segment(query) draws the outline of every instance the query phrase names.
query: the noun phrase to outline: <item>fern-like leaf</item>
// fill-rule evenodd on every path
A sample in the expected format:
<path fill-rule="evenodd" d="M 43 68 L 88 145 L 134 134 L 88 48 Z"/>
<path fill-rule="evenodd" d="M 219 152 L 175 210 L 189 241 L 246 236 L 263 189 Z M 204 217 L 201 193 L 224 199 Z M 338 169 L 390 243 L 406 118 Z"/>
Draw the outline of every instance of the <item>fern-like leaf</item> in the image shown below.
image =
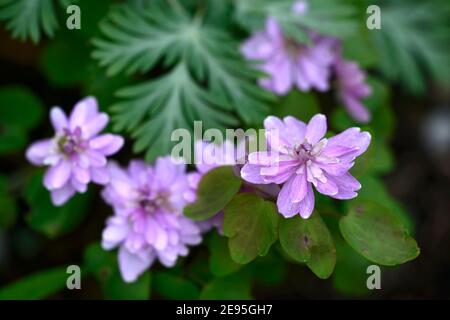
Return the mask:
<path fill-rule="evenodd" d="M 100 64 L 107 67 L 107 72 L 112 75 L 122 72 L 129 74 L 153 71 L 157 66 L 163 69 L 163 75 L 147 82 L 120 91 L 118 96 L 125 100 L 120 102 L 111 109 L 116 113 L 114 118 L 118 129 L 130 129 L 136 139 L 135 150 L 139 152 L 147 149 L 147 159 L 151 160 L 158 155 L 166 154 L 170 149 L 170 132 L 177 128 L 192 128 L 194 120 L 202 120 L 205 128 L 211 127 L 224 128 L 224 126 L 237 125 L 239 118 L 246 123 L 259 123 L 269 110 L 268 103 L 273 96 L 256 85 L 256 80 L 262 74 L 254 69 L 240 56 L 238 43 L 224 30 L 213 28 L 197 17 L 193 19 L 182 7 L 176 8 L 163 4 L 147 3 L 138 8 L 128 5 L 122 5 L 116 8 L 101 27 L 104 37 L 93 42 L 96 49 L 93 54 Z"/>
<path fill-rule="evenodd" d="M 51 38 L 58 27 L 58 21 L 56 15 L 55 3 L 58 2 L 63 7 L 69 6 L 70 0 L 0 0 L 0 20 L 6 21 L 6 28 L 11 31 L 13 37 L 18 38 L 24 41 L 30 38 L 34 43 L 38 43 L 41 38 L 42 33 L 44 33 Z"/>
<path fill-rule="evenodd" d="M 245 1 L 235 0 L 237 8 L 236 13 L 236 20 L 245 28 L 250 31 L 255 31 L 263 28 L 265 21 L 268 16 L 275 18 L 281 25 L 286 34 L 300 42 L 309 42 L 309 37 L 306 30 L 312 30 L 322 34 L 334 36 L 341 38 L 352 35 L 357 29 L 357 23 L 355 19 L 356 11 L 354 7 L 340 0 L 322 0 L 304 1 L 307 8 L 306 12 L 302 14 L 294 13 L 293 6 L 299 0 L 247 0 Z"/>
<path fill-rule="evenodd" d="M 410 92 L 423 93 L 426 88 L 425 74 L 433 75 L 433 78 L 449 82 L 450 68 L 448 57 L 449 53 L 449 45 L 450 25 L 448 19 L 449 7 L 435 1 L 429 3 L 404 1 L 392 3 L 382 8 L 382 29 L 371 32 L 380 55 L 380 66 L 383 73 L 392 80 L 401 82 Z"/>

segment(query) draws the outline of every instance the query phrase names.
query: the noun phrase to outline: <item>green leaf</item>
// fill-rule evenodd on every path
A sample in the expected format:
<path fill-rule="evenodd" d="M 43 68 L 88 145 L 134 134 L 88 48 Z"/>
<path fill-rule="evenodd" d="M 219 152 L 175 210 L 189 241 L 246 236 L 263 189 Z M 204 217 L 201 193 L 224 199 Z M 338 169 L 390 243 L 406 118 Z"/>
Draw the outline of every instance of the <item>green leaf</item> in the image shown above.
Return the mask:
<path fill-rule="evenodd" d="M 116 254 L 113 252 L 108 252 L 104 250 L 97 244 L 92 244 L 86 249 L 84 254 L 85 264 L 87 271 L 95 276 L 95 277 L 101 284 L 105 298 L 115 300 L 146 300 L 150 298 L 151 279 L 150 272 L 144 272 L 134 283 L 125 283 L 122 279 L 118 267 Z"/>
<path fill-rule="evenodd" d="M 292 10 L 295 0 L 280 0 L 276 1 L 266 0 L 247 0 L 236 2 L 237 6 L 236 11 L 236 19 L 241 25 L 250 31 L 255 31 L 264 27 L 265 20 L 269 16 L 273 17 L 282 25 L 284 33 L 300 42 L 309 43 L 309 37 L 305 34 L 305 30 L 313 30 L 319 33 L 335 36 L 340 38 L 349 36 L 354 34 L 357 29 L 357 23 L 355 19 L 356 10 L 354 8 L 343 1 L 331 0 L 322 0 L 308 1 L 308 10 L 303 14 L 297 14 Z"/>
<path fill-rule="evenodd" d="M 293 90 L 286 96 L 280 101 L 279 105 L 276 106 L 273 111 L 274 115 L 281 118 L 288 116 L 292 116 L 296 118 L 305 122 L 308 122 L 315 114 L 320 113 L 320 107 L 315 95 L 312 93 L 304 93 L 297 90 Z"/>
<path fill-rule="evenodd" d="M 208 242 L 208 247 L 210 252 L 209 265 L 211 273 L 215 276 L 220 277 L 226 276 L 235 272 L 240 269 L 243 265 L 238 264 L 232 260 L 229 251 L 227 239 L 223 237 L 216 233 L 212 233 L 212 234 Z"/>
<path fill-rule="evenodd" d="M 12 86 L 8 87 L 5 87 L 0 90 L 0 126 L 4 125 L 9 127 L 20 128 L 25 130 L 32 129 L 38 125 L 42 118 L 43 114 L 43 105 L 37 96 L 27 88 L 19 86 Z"/>
<path fill-rule="evenodd" d="M 373 264 L 355 251 L 340 237 L 336 239 L 337 261 L 335 269 L 332 279 L 334 288 L 340 292 L 347 295 L 358 296 L 366 295 L 370 293 L 366 283 L 368 276 L 367 271 L 367 267 Z"/>
<path fill-rule="evenodd" d="M 283 282 L 286 274 L 286 261 L 280 256 L 274 252 L 276 250 L 270 250 L 268 254 L 255 260 L 250 266 L 252 275 L 254 279 L 263 284 L 267 286 L 276 286 Z"/>
<path fill-rule="evenodd" d="M 229 247 L 232 259 L 236 262 L 242 264 L 249 263 L 257 257 L 266 255 L 272 245 L 278 238 L 278 225 L 279 215 L 274 202 L 266 201 L 254 194 L 248 193 L 242 193 L 235 196 L 225 208 L 225 212 L 223 226 L 223 232 L 225 236 L 229 237 Z"/>
<path fill-rule="evenodd" d="M 65 9 L 69 5 L 70 1 L 66 0 L 61 0 L 57 1 L 53 0 L 0 0 L 0 20 L 6 21 L 6 28 L 11 31 L 13 37 L 23 40 L 31 39 L 34 43 L 38 43 L 43 33 L 52 38 L 59 25 L 56 16 L 55 2 L 59 2 L 60 6 Z"/>
<path fill-rule="evenodd" d="M 88 51 L 89 49 L 85 43 L 78 38 L 69 34 L 58 40 L 50 42 L 43 50 L 40 63 L 45 75 L 51 84 L 62 87 L 68 87 L 76 85 L 89 78 L 90 57 Z"/>
<path fill-rule="evenodd" d="M 77 195 L 62 207 L 55 207 L 51 202 L 49 192 L 42 186 L 42 174 L 37 174 L 32 176 L 25 190 L 25 198 L 30 208 L 31 212 L 26 216 L 26 220 L 30 227 L 35 230 L 42 233 L 51 238 L 55 238 L 71 231 L 75 228 L 82 222 L 88 211 L 88 206 L 90 199 L 89 194 Z"/>
<path fill-rule="evenodd" d="M 196 285 L 190 281 L 179 276 L 174 275 L 168 272 L 155 272 L 153 275 L 153 287 L 154 291 L 158 293 L 162 297 L 167 299 L 184 300 L 193 300 L 198 298 L 200 291 Z"/>
<path fill-rule="evenodd" d="M 201 292 L 199 299 L 202 300 L 252 300 L 251 291 L 251 283 L 249 273 L 242 271 L 242 272 L 234 273 L 228 276 L 220 278 L 216 278 L 206 285 Z"/>
<path fill-rule="evenodd" d="M 389 209 L 389 210 L 399 221 L 408 231 L 412 235 L 414 231 L 414 222 L 411 217 L 402 205 L 391 196 L 387 190 L 383 182 L 379 179 L 372 176 L 366 175 L 358 178 L 358 179 L 362 186 L 361 190 L 358 191 L 358 198 L 354 200 L 348 201 L 345 203 L 349 205 L 348 206 L 352 205 L 355 201 L 368 199 L 367 200 L 371 201 L 376 202 Z"/>
<path fill-rule="evenodd" d="M 68 275 L 66 272 L 66 267 L 60 267 L 38 272 L 19 280 L 0 289 L 0 300 L 31 300 L 42 299 L 58 292 L 65 288 Z"/>
<path fill-rule="evenodd" d="M 349 60 L 356 61 L 360 67 L 365 69 L 376 66 L 378 62 L 379 58 L 377 52 L 373 39 L 370 34 L 372 30 L 367 30 L 365 25 L 361 30 L 342 42 L 342 48 L 344 59 Z"/>
<path fill-rule="evenodd" d="M 374 202 L 365 200 L 353 202 L 347 215 L 340 220 L 339 226 L 342 234 L 347 243 L 360 254 L 369 260 L 382 265 L 392 266 L 404 263 L 414 259 L 418 256 L 420 251 L 415 240 L 409 236 L 407 231 L 398 219 L 386 208 Z"/>
<path fill-rule="evenodd" d="M 17 207 L 16 203 L 13 198 L 8 191 L 7 188 L 8 185 L 6 177 L 0 175 L 0 229 L 5 229 L 11 227 L 16 222 L 17 216 Z"/>
<path fill-rule="evenodd" d="M 299 216 L 289 219 L 282 219 L 280 223 L 280 242 L 283 248 L 291 257 L 300 262 L 305 262 L 310 269 L 320 278 L 325 279 L 331 275 L 334 269 L 336 261 L 336 251 L 333 240 L 329 231 L 319 214 L 316 212 L 308 219 L 304 219 Z"/>
<path fill-rule="evenodd" d="M 381 140 L 377 138 L 373 138 L 369 147 L 366 152 L 357 159 L 355 165 L 352 169 L 352 173 L 357 177 L 362 177 L 371 174 L 382 174 L 390 172 L 394 168 L 395 162 L 394 164 L 395 159 L 391 149 L 387 143 Z"/>
<path fill-rule="evenodd" d="M 28 138 L 26 132 L 22 128 L 16 127 L 11 127 L 4 125 L 0 124 L 0 154 L 6 154 L 15 152 L 19 151 L 24 148 L 27 144 Z"/>
<path fill-rule="evenodd" d="M 370 33 L 374 38 L 380 57 L 380 68 L 384 75 L 390 79 L 401 83 L 408 91 L 418 94 L 425 94 L 426 86 L 430 74 L 436 80 L 450 81 L 450 71 L 448 63 L 449 41 L 448 7 L 438 2 L 423 2 L 412 5 L 405 1 L 383 7 L 382 18 L 382 29 Z"/>
<path fill-rule="evenodd" d="M 268 102 L 273 99 L 273 95 L 257 86 L 256 81 L 262 74 L 253 69 L 242 57 L 238 49 L 239 45 L 228 33 L 228 29 L 219 29 L 193 19 L 183 10 L 176 10 L 164 4 L 146 3 L 136 7 L 125 5 L 119 6 L 109 14 L 109 18 L 101 25 L 103 38 L 95 39 L 93 56 L 103 66 L 108 66 L 108 74 L 144 72 L 152 70 L 161 62 L 162 66 L 161 77 L 118 91 L 118 97 L 123 99 L 110 109 L 115 113 L 114 121 L 118 130 L 130 130 L 136 140 L 134 152 L 148 150 L 146 157 L 149 161 L 160 155 L 170 153 L 173 145 L 169 143 L 172 132 L 176 129 L 192 129 L 194 120 L 202 119 L 204 128 L 223 128 L 237 126 L 239 117 L 247 123 L 259 123 L 269 111 Z"/>
<path fill-rule="evenodd" d="M 205 220 L 212 217 L 224 208 L 230 201 L 236 193 L 240 190 L 241 184 L 241 179 L 235 175 L 232 167 L 228 166 L 223 166 L 214 169 L 205 174 L 200 181 L 197 192 L 197 198 L 195 202 L 189 205 L 184 208 L 184 214 L 188 217 L 194 220 Z"/>

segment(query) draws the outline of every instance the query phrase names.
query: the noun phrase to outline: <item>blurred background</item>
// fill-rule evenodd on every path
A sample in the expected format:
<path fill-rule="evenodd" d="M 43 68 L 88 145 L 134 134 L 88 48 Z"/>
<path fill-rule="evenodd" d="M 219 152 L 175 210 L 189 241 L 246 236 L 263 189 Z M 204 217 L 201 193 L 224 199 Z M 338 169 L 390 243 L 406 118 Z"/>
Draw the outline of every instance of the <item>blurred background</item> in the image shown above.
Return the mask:
<path fill-rule="evenodd" d="M 339 261 L 334 275 L 328 280 L 319 280 L 308 269 L 296 264 L 279 262 L 281 254 L 276 246 L 257 266 L 257 270 L 270 270 L 269 274 L 256 275 L 251 286 L 251 297 L 269 299 L 335 299 L 350 298 L 385 299 L 450 299 L 450 141 L 449 28 L 450 14 L 448 1 L 374 1 L 382 10 L 382 30 L 366 30 L 365 25 L 367 1 L 343 1 L 357 9 L 357 24 L 364 30 L 344 41 L 344 51 L 347 58 L 355 60 L 368 72 L 374 93 L 367 103 L 376 118 L 369 127 L 384 138 L 364 161 L 370 168 L 356 168 L 364 173 L 369 171 L 374 178 L 361 181 L 363 186 L 370 185 L 368 193 L 382 194 L 401 208 L 421 249 L 421 255 L 416 259 L 399 267 L 382 269 L 382 290 L 368 291 L 365 287 L 367 261 L 342 248 L 343 260 Z M 124 1 L 78 1 L 82 14 L 82 30 L 71 31 L 64 28 L 67 13 L 59 8 L 59 1 L 54 1 L 54 18 L 60 26 L 49 34 L 41 30 L 39 36 L 20 27 L 27 14 L 19 10 L 13 18 L 6 8 L 33 0 L 0 1 L 0 287 L 43 270 L 55 270 L 46 277 L 58 279 L 66 275 L 58 267 L 74 264 L 83 265 L 89 255 L 96 255 L 97 246 L 106 219 L 112 212 L 99 196 L 100 188 L 92 185 L 88 194 L 78 197 L 62 208 L 54 208 L 45 189 L 41 186 L 42 170 L 33 167 L 25 160 L 24 153 L 30 142 L 53 135 L 47 113 L 55 104 L 69 110 L 82 96 L 95 95 L 104 111 L 117 100 L 113 92 L 129 84 L 145 79 L 148 75 L 127 75 L 122 72 L 110 78 L 91 56 L 93 49 L 91 38 L 102 37 L 98 23 L 106 18 L 111 7 Z M 335 132 L 354 124 L 341 108 L 336 108 L 333 93 L 293 93 L 276 101 L 272 112 L 279 115 L 298 112 L 302 115 L 325 109 Z M 152 297 L 159 299 L 177 297 L 160 287 L 170 286 L 194 293 L 186 297 L 195 297 L 195 291 L 182 275 L 193 268 L 199 284 L 207 280 L 206 272 L 199 265 L 208 254 L 207 247 L 215 245 L 216 237 L 210 234 L 204 245 L 194 250 L 185 263 L 187 267 L 164 271 L 159 265 L 155 268 L 161 272 L 145 285 L 153 287 Z M 114 257 L 98 255 L 102 260 L 98 275 L 83 278 L 81 290 L 44 289 L 43 295 L 50 298 L 97 299 L 105 297 L 105 279 L 118 278 L 116 267 L 104 267 L 115 262 Z M 232 32 L 244 40 L 248 35 L 248 30 L 236 23 Z M 106 297 L 115 298 L 120 287 L 111 280 Z M 118 158 L 125 162 L 132 156 L 131 141 Z M 307 105 L 304 111 L 291 111 L 299 105 Z M 242 289 L 235 297 L 243 297 Z"/>

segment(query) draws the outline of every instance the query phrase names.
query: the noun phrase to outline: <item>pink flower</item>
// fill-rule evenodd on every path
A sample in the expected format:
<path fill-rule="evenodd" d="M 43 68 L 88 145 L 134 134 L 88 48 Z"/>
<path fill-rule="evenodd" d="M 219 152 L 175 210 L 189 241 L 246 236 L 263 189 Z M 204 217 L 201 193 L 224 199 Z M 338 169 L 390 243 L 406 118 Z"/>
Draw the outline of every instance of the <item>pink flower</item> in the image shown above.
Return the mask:
<path fill-rule="evenodd" d="M 187 202 L 183 195 L 189 190 L 184 164 L 175 164 L 170 157 L 157 158 L 154 168 L 140 161 L 132 161 L 127 170 L 121 169 L 118 165 L 110 164 L 111 183 L 104 190 L 103 194 L 104 200 L 114 208 L 114 215 L 107 220 L 107 225 L 103 232 L 102 239 L 102 247 L 107 251 L 119 246 L 118 263 L 123 279 L 127 282 L 132 282 L 158 259 L 166 267 L 174 266 L 179 256 L 185 256 L 189 253 L 188 246 L 199 244 L 201 240 L 201 231 L 197 224 L 183 215 L 183 209 Z"/>
<path fill-rule="evenodd" d="M 295 86 L 302 91 L 308 91 L 313 88 L 323 92 L 329 90 L 329 80 L 332 70 L 336 43 L 335 39 L 318 35 L 310 32 L 310 36 L 312 41 L 312 45 L 301 44 L 296 41 L 285 36 L 282 31 L 280 26 L 276 20 L 270 17 L 266 21 L 266 25 L 265 30 L 256 33 L 248 40 L 243 45 L 241 50 L 246 59 L 262 61 L 260 65 L 260 69 L 268 74 L 269 78 L 260 79 L 260 85 L 265 88 L 279 95 L 283 95 L 290 91 Z M 300 2 L 293 8 L 300 13 L 306 9 L 304 3 Z"/>
<path fill-rule="evenodd" d="M 339 97 L 349 113 L 354 119 L 363 123 L 366 123 L 370 121 L 371 115 L 366 106 L 365 106 L 359 101 L 371 95 L 371 89 L 365 82 L 365 74 L 356 62 L 345 61 L 339 56 L 336 60 L 335 65 L 336 75 L 338 83 Z"/>
<path fill-rule="evenodd" d="M 91 96 L 82 100 L 76 104 L 69 118 L 58 106 L 51 109 L 50 118 L 55 131 L 55 137 L 35 142 L 26 152 L 27 159 L 36 166 L 49 166 L 44 177 L 44 185 L 51 193 L 52 202 L 57 206 L 63 205 L 77 192 L 82 193 L 86 192 L 88 183 L 108 184 L 109 180 L 107 168 L 107 157 L 116 153 L 121 149 L 124 143 L 124 139 L 117 135 L 108 134 L 98 135 L 106 126 L 109 120 L 107 114 L 98 112 L 97 100 Z"/>
<path fill-rule="evenodd" d="M 336 199 L 350 199 L 356 197 L 361 185 L 348 171 L 354 164 L 355 158 L 365 152 L 369 145 L 371 138 L 370 134 L 366 132 L 361 132 L 359 128 L 350 128 L 339 134 L 328 139 L 323 138 L 327 130 L 326 116 L 319 114 L 313 117 L 308 124 L 302 122 L 292 117 L 287 117 L 282 120 L 273 116 L 266 118 L 264 122 L 268 147 L 268 151 L 254 152 L 249 155 L 248 162 L 241 170 L 241 177 L 248 182 L 256 184 L 267 184 L 274 183 L 283 185 L 277 199 L 278 210 L 286 218 L 299 214 L 306 219 L 311 215 L 314 208 L 314 201 L 313 184 L 318 192 Z"/>

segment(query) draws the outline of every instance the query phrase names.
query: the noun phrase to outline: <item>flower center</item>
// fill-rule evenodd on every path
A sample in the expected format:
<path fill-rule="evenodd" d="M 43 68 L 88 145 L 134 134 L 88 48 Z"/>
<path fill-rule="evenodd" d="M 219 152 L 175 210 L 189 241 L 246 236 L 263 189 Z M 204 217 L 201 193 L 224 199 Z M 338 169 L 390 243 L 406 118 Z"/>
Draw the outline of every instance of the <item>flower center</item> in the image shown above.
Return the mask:
<path fill-rule="evenodd" d="M 306 161 L 309 160 L 314 157 L 311 153 L 313 149 L 313 147 L 310 143 L 306 142 L 294 147 L 293 152 L 295 157 L 302 161 Z"/>
<path fill-rule="evenodd" d="M 294 39 L 290 38 L 286 38 L 284 44 L 285 49 L 287 53 L 290 57 L 296 58 L 301 54 L 302 50 L 302 45 L 301 45 Z"/>
<path fill-rule="evenodd" d="M 59 137 L 57 142 L 60 152 L 69 157 L 70 157 L 83 152 L 88 148 L 88 142 L 82 138 L 82 132 L 80 127 L 78 127 L 72 131 L 66 128 L 63 131 L 63 135 Z"/>
<path fill-rule="evenodd" d="M 143 212 L 147 214 L 151 214 L 155 213 L 158 209 L 163 209 L 168 211 L 172 211 L 172 207 L 169 200 L 169 194 L 166 192 L 160 192 L 157 194 L 152 196 L 147 192 L 143 192 L 142 195 L 141 199 L 139 201 L 139 206 Z"/>

